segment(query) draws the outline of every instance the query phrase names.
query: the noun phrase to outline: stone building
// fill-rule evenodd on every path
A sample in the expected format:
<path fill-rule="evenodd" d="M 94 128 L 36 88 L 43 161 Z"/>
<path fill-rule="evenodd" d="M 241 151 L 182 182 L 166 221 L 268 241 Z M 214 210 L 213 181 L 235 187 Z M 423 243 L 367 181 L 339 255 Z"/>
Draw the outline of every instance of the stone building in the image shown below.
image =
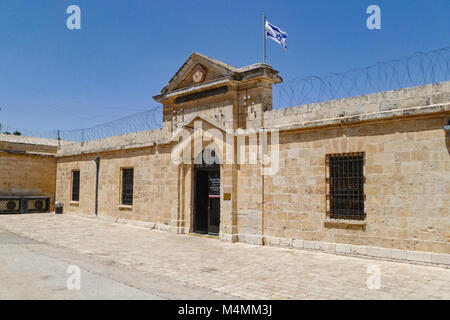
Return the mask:
<path fill-rule="evenodd" d="M 14 208 L 10 208 L 12 212 L 20 212 L 19 203 L 21 198 L 27 196 L 35 199 L 41 196 L 49 197 L 48 209 L 52 210 L 54 201 L 55 191 L 56 163 L 55 156 L 57 152 L 58 144 L 58 140 L 16 136 L 12 135 L 0 134 L 0 213 L 4 212 L 7 208 L 7 203 L 13 200 Z"/>
<path fill-rule="evenodd" d="M 10 143 L 3 134 L 0 139 L 0 195 L 35 190 L 64 203 L 64 212 L 91 215 L 120 222 L 127 222 L 177 233 L 195 233 L 217 235 L 221 240 L 319 250 L 328 252 L 443 264 L 450 265 L 450 166 L 448 125 L 450 118 L 450 82 L 422 86 L 281 109 L 272 109 L 272 86 L 283 81 L 276 70 L 265 64 L 256 64 L 238 69 L 194 52 L 154 99 L 163 104 L 163 124 L 161 129 L 141 132 L 80 143 L 60 143 L 16 137 Z M 25 168 L 39 166 L 41 177 L 37 178 Z M 21 154 L 11 153 L 11 149 L 26 151 Z M 38 154 L 31 154 L 31 150 L 39 150 Z"/>

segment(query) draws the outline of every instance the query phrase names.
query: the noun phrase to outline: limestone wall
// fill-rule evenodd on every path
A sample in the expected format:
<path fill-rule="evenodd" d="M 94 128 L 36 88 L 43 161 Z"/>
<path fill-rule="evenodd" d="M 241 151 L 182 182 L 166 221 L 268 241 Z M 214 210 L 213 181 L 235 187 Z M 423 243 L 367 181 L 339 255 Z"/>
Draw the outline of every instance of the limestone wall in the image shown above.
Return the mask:
<path fill-rule="evenodd" d="M 101 158 L 100 163 L 98 209 L 98 215 L 115 219 L 122 219 L 142 221 L 169 226 L 170 217 L 173 210 L 177 210 L 178 192 L 178 167 L 172 164 L 169 149 L 161 146 L 158 150 L 154 147 L 145 148 L 129 151 L 108 152 L 97 154 L 83 155 L 58 158 L 57 169 L 57 177 L 56 200 L 64 202 L 64 212 L 80 213 L 94 215 L 96 166 L 94 160 L 97 155 Z M 121 206 L 120 200 L 121 180 L 121 171 L 124 167 L 129 168 L 134 167 L 134 198 L 132 207 Z M 80 197 L 79 202 L 71 202 L 71 170 L 80 170 Z"/>
<path fill-rule="evenodd" d="M 305 122 L 336 118 L 394 110 L 448 103 L 450 100 L 450 81 L 435 84 L 409 88 L 341 99 L 281 109 L 276 109 L 264 112 L 264 127 L 274 127 Z"/>
<path fill-rule="evenodd" d="M 0 195 L 19 195 L 42 196 L 47 196 L 51 197 L 51 208 L 53 208 L 54 195 L 55 191 L 56 162 L 54 157 L 50 156 L 26 155 L 22 154 L 8 153 L 0 151 Z"/>
<path fill-rule="evenodd" d="M 0 143 L 7 143 L 25 146 L 29 147 L 34 146 L 47 148 L 45 147 L 57 147 L 58 145 L 68 143 L 64 141 L 59 141 L 56 139 L 52 139 L 42 138 L 23 136 L 4 134 L 0 134 Z"/>
<path fill-rule="evenodd" d="M 263 202 L 262 195 L 262 180 L 261 171 L 259 165 L 245 164 L 239 166 L 237 177 L 236 193 L 237 199 L 237 226 L 238 240 L 241 241 L 253 243 L 259 243 L 262 235 L 262 206 Z"/>
<path fill-rule="evenodd" d="M 164 129 L 171 133 L 184 125 L 187 119 L 191 119 L 197 115 L 201 114 L 215 121 L 228 128 L 235 128 L 235 123 L 237 119 L 235 114 L 236 94 L 235 90 L 229 85 L 229 91 L 226 93 L 178 104 L 176 104 L 174 100 L 167 101 L 164 106 Z"/>
<path fill-rule="evenodd" d="M 260 110 L 234 110 L 233 115 L 247 116 L 247 128 L 259 128 L 264 114 L 264 127 L 280 128 L 280 168 L 276 175 L 262 177 L 259 165 L 242 164 L 221 166 L 221 239 L 291 246 L 298 241 L 345 244 L 450 254 L 450 213 L 449 209 L 450 177 L 450 141 L 443 128 L 449 121 L 450 82 L 437 84 L 278 110 L 262 111 L 263 100 L 253 94 L 245 93 L 246 101 L 249 96 L 259 103 Z M 65 203 L 65 212 L 93 214 L 95 194 L 95 157 L 100 156 L 99 216 L 111 218 L 147 222 L 162 229 L 183 233 L 191 231 L 194 204 L 193 193 L 193 167 L 189 165 L 176 166 L 171 160 L 170 154 L 174 145 L 169 142 L 170 132 L 163 129 L 108 138 L 81 144 L 63 145 L 57 153 L 57 174 L 56 199 Z M 325 158 L 328 153 L 365 152 L 365 210 L 367 217 L 364 222 L 336 221 L 327 218 L 327 191 Z M 135 171 L 134 202 L 132 208 L 120 207 L 120 170 L 124 167 L 133 167 Z M 80 202 L 70 202 L 71 172 L 74 168 L 81 171 Z M 192 113 L 204 112 L 192 104 Z M 179 125 L 184 121 L 177 115 L 174 121 Z M 218 107 L 211 105 L 211 117 Z M 231 199 L 224 200 L 225 193 L 231 195 Z M 244 97 L 237 96 L 238 105 Z"/>
<path fill-rule="evenodd" d="M 57 153 L 59 157 L 66 156 L 99 152 L 104 152 L 108 151 L 135 148 L 149 147 L 154 145 L 167 143 L 170 135 L 162 130 L 158 129 L 156 130 L 151 130 L 115 136 L 84 142 L 76 142 L 66 143 L 59 148 Z"/>
<path fill-rule="evenodd" d="M 55 156 L 58 140 L 36 138 L 1 134 L 0 137 L 0 195 L 12 195 L 47 196 L 51 197 L 51 208 L 53 211 L 53 205 L 55 190 L 56 164 Z"/>
<path fill-rule="evenodd" d="M 442 128 L 450 119 L 449 114 L 423 119 L 413 119 L 346 127 L 284 133 L 280 134 L 280 169 L 278 175 L 265 177 L 264 207 L 263 220 L 265 243 L 278 243 L 284 239 L 289 243 L 296 239 L 318 241 L 441 253 L 450 253 L 450 155 L 450 140 Z M 325 154 L 345 152 L 365 152 L 364 174 L 366 178 L 364 188 L 366 196 L 365 207 L 367 218 L 363 225 L 331 223 L 326 220 L 326 187 Z"/>

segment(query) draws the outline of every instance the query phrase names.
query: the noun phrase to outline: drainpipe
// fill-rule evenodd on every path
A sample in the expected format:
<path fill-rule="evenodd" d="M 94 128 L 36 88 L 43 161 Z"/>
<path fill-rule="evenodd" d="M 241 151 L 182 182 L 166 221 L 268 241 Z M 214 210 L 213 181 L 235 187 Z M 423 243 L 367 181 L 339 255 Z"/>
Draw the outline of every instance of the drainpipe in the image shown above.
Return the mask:
<path fill-rule="evenodd" d="M 261 145 L 262 150 L 261 154 L 262 168 L 262 198 L 261 219 L 261 237 L 262 245 L 266 244 L 265 243 L 264 236 L 264 225 L 265 205 L 265 171 L 264 173 L 265 167 L 264 157 L 267 147 L 267 142 L 268 136 L 267 132 L 260 133 L 260 135 L 265 133 L 265 137 L 263 137 L 262 142 L 262 147 Z M 261 130 L 265 130 L 263 126 Z"/>
<path fill-rule="evenodd" d="M 100 161 L 100 157 L 97 156 L 95 159 L 96 167 L 96 181 L 95 198 L 95 216 L 98 216 L 98 195 L 99 177 Z"/>

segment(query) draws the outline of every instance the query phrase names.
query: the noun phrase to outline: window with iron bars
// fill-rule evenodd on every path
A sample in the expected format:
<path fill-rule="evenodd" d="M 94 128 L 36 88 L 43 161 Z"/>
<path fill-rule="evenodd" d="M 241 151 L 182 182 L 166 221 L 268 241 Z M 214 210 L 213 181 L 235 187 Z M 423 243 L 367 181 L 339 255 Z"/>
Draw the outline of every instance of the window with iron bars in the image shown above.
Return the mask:
<path fill-rule="evenodd" d="M 73 171 L 72 172 L 72 195 L 71 200 L 74 201 L 79 201 L 80 183 L 80 172 L 79 170 L 75 170 Z"/>
<path fill-rule="evenodd" d="M 133 181 L 134 169 L 132 168 L 126 168 L 122 169 L 122 187 L 121 204 L 124 205 L 132 205 L 133 203 Z"/>
<path fill-rule="evenodd" d="M 347 153 L 345 154 L 331 154 L 326 156 L 326 162 L 328 166 L 328 170 L 327 179 L 329 191 L 327 196 L 328 204 L 328 212 L 329 218 L 334 219 L 365 220 L 364 203 L 365 198 L 364 191 L 364 153 Z"/>

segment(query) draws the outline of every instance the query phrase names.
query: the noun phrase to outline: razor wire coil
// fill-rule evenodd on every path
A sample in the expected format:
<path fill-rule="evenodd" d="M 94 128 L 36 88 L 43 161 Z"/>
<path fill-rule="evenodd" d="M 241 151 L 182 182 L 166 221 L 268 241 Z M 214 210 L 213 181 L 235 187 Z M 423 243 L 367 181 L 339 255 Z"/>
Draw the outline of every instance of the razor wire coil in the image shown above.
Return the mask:
<path fill-rule="evenodd" d="M 428 52 L 419 52 L 410 56 L 384 62 L 380 62 L 368 67 L 351 69 L 342 73 L 332 73 L 324 77 L 314 76 L 292 79 L 278 85 L 274 86 L 272 95 L 274 108 L 295 106 L 373 93 L 442 82 L 450 80 L 450 47 L 447 47 Z M 162 106 L 157 106 L 147 111 L 133 114 L 113 121 L 87 128 L 68 130 L 34 131 L 20 129 L 3 124 L 1 128 L 3 133 L 18 131 L 25 136 L 55 139 L 77 142 L 83 142 L 136 132 L 158 129 L 162 128 Z"/>

